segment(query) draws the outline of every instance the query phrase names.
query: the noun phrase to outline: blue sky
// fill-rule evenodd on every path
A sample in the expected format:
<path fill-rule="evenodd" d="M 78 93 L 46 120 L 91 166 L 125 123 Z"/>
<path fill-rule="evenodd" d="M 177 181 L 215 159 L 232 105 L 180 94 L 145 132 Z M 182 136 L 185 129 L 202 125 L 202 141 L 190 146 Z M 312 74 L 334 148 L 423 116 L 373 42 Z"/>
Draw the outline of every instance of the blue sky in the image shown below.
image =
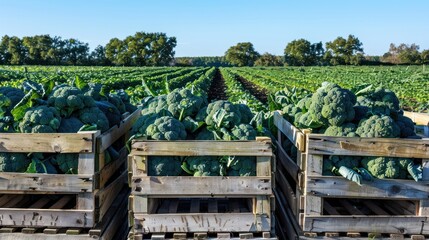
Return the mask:
<path fill-rule="evenodd" d="M 113 37 L 124 38 L 138 31 L 153 32 L 162 32 L 177 38 L 176 56 L 222 56 L 228 48 L 240 42 L 252 42 L 256 50 L 261 53 L 267 52 L 278 55 L 282 54 L 287 43 L 295 39 L 303 38 L 313 42 L 324 42 L 331 41 L 339 36 L 347 37 L 350 33 L 359 38 L 363 44 L 365 53 L 369 55 L 380 55 L 388 51 L 390 43 L 415 43 L 420 46 L 420 50 L 429 49 L 429 0 L 362 0 L 358 1 L 336 0 L 298 0 L 294 1 L 288 0 L 170 0 L 161 1 L 131 0 L 116 1 L 110 0 L 75 0 L 71 1 L 57 0 L 0 0 L 0 35 L 30 36 L 40 34 L 48 34 L 65 38 L 73 37 L 88 43 L 92 49 L 100 44 L 104 45 Z"/>

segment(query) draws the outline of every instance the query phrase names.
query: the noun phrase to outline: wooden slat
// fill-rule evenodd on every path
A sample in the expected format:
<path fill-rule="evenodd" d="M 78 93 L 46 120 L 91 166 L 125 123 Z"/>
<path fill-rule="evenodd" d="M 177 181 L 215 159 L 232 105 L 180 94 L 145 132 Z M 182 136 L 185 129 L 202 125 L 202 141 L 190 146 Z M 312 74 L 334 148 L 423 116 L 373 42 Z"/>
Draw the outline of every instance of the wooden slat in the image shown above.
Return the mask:
<path fill-rule="evenodd" d="M 115 181 L 110 184 L 105 188 L 100 190 L 96 195 L 95 202 L 96 200 L 95 206 L 100 209 L 99 210 L 99 218 L 101 219 L 106 213 L 109 209 L 112 203 L 123 188 L 124 186 L 124 182 L 127 178 L 127 173 L 123 172 Z"/>
<path fill-rule="evenodd" d="M 408 117 L 409 118 L 415 123 L 418 125 L 428 125 L 429 123 L 429 114 L 425 113 L 418 113 L 414 112 L 404 111 L 404 116 Z"/>
<path fill-rule="evenodd" d="M 28 227 L 47 227 L 45 226 L 54 227 L 92 227 L 94 223 L 92 215 L 92 211 L 85 210 L 85 211 L 80 210 L 56 209 L 40 209 L 36 211 L 33 209 L 24 209 L 10 208 L 6 209 L 2 208 L 0 211 L 1 226 Z"/>
<path fill-rule="evenodd" d="M 87 192 L 91 192 L 93 183 L 92 179 L 92 175 L 84 174 L 79 174 L 75 175 L 69 174 L 40 174 L 18 173 L 8 173 L 2 172 L 0 175 L 0 190 L 17 191 L 23 191 L 31 193 L 38 192 L 64 192 L 62 193 L 80 192 L 84 191 Z"/>
<path fill-rule="evenodd" d="M 297 214 L 297 207 L 298 201 L 294 191 L 287 180 L 282 171 L 282 167 L 278 169 L 281 170 L 276 172 L 277 189 L 280 190 L 285 197 L 294 214 Z"/>
<path fill-rule="evenodd" d="M 305 136 L 301 131 L 301 130 L 297 128 L 283 118 L 282 114 L 278 111 L 274 111 L 274 123 L 275 125 L 278 129 L 280 131 L 297 147 L 299 151 L 305 151 Z"/>
<path fill-rule="evenodd" d="M 300 172 L 300 168 L 299 167 L 287 154 L 283 147 L 278 144 L 276 144 L 277 154 L 276 159 L 277 157 L 278 162 L 282 165 L 288 174 L 297 182 L 298 182 L 298 173 Z"/>
<path fill-rule="evenodd" d="M 0 136 L 0 152 L 22 152 L 24 153 L 33 152 L 68 153 L 73 153 L 94 152 L 93 143 L 95 132 L 83 132 L 79 133 L 1 133 Z"/>
<path fill-rule="evenodd" d="M 429 139 L 406 139 L 384 138 L 361 138 L 339 137 L 330 137 L 318 134 L 310 134 L 308 142 L 308 153 L 313 154 L 331 155 L 372 156 L 406 157 L 411 158 L 429 158 Z"/>
<path fill-rule="evenodd" d="M 330 231 L 333 232 L 366 232 L 389 233 L 414 234 L 429 234 L 429 227 L 427 227 L 427 217 L 389 216 L 373 216 L 369 217 L 367 216 L 362 217 L 352 216 L 313 216 L 305 216 L 305 224 L 303 227 L 303 231 L 322 232 Z"/>
<path fill-rule="evenodd" d="M 225 214 L 219 213 L 220 214 L 206 213 L 195 213 L 193 214 L 134 214 L 135 218 L 135 221 L 143 226 L 143 231 L 150 232 L 148 231 L 157 232 L 252 232 L 256 231 L 257 227 L 256 224 L 263 231 L 271 231 L 270 219 L 266 216 L 258 216 L 251 213 L 229 213 Z"/>
<path fill-rule="evenodd" d="M 272 150 L 269 142 L 253 141 L 141 141 L 135 140 L 132 144 L 132 148 L 131 155 L 141 155 L 164 156 L 223 156 L 227 155 L 238 156 L 265 156 L 272 157 Z"/>
<path fill-rule="evenodd" d="M 364 182 L 361 187 L 357 184 L 342 177 L 332 176 L 308 176 L 306 192 L 309 194 L 322 197 L 324 196 L 335 197 L 349 197 L 372 198 L 383 198 L 406 199 L 427 199 L 429 190 L 428 181 L 420 182 L 416 182 L 412 180 L 408 180 L 392 179 L 388 180 L 382 179 L 376 179 L 372 182 Z"/>
<path fill-rule="evenodd" d="M 111 162 L 101 169 L 97 176 L 99 179 L 96 188 L 103 188 L 107 182 L 117 171 L 125 162 L 127 158 L 128 153 L 126 147 L 123 147 L 119 152 L 120 156 L 119 159 L 117 159 Z"/>
<path fill-rule="evenodd" d="M 338 211 L 331 205 L 326 201 L 324 201 L 323 204 L 323 208 L 328 214 L 329 215 L 339 215 Z"/>
<path fill-rule="evenodd" d="M 103 152 L 122 136 L 129 131 L 134 123 L 140 116 L 141 115 L 141 111 L 142 110 L 138 109 L 136 111 L 123 120 L 121 122 L 118 127 L 117 125 L 111 128 L 107 131 L 102 134 L 97 138 L 98 144 L 97 148 L 98 152 Z"/>
<path fill-rule="evenodd" d="M 135 176 L 132 181 L 132 190 L 134 195 L 163 196 L 175 196 L 179 195 L 183 197 L 188 196 L 253 196 L 257 194 L 262 195 L 269 195 L 272 193 L 271 184 L 271 177 L 234 177 L 236 176 L 220 177 L 213 176 L 207 177 L 179 176 L 155 176 L 145 177 Z"/>

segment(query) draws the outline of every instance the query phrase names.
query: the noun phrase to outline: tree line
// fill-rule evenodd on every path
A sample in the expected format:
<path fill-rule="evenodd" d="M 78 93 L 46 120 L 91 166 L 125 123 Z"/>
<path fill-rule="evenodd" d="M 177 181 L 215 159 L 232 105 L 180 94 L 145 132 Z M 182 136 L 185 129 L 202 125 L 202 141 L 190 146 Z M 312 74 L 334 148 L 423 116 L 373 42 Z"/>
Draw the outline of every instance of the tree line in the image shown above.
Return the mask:
<path fill-rule="evenodd" d="M 173 59 L 175 54 L 174 49 L 177 44 L 175 37 L 169 37 L 164 33 L 152 33 L 138 32 L 131 36 L 128 36 L 124 39 L 113 38 L 104 46 L 99 45 L 91 52 L 88 44 L 74 38 L 64 39 L 58 36 L 42 35 L 19 37 L 6 35 L 1 38 L 0 45 L 0 64 L 9 65 L 19 65 L 23 64 L 32 65 L 97 65 L 108 66 L 112 65 L 123 66 L 164 66 L 169 64 Z"/>
<path fill-rule="evenodd" d="M 285 66 L 361 65 L 400 64 L 429 64 L 429 50 L 420 51 L 420 47 L 415 44 L 408 44 L 402 43 L 398 45 L 390 44 L 389 49 L 383 56 L 364 56 L 363 43 L 356 37 L 350 34 L 347 38 L 339 37 L 324 44 L 320 42 L 312 43 L 305 39 L 299 39 L 289 42 L 284 49 L 284 55 L 278 56 L 268 53 L 261 54 L 256 51 L 252 43 L 248 42 L 242 42 L 230 47 L 222 57 L 186 57 L 174 58 L 177 41 L 175 37 L 169 37 L 164 33 L 155 33 L 137 32 L 133 35 L 128 36 L 124 39 L 113 38 L 104 46 L 100 45 L 90 52 L 89 44 L 74 38 L 64 39 L 58 36 L 42 35 L 19 37 L 6 35 L 1 38 L 0 45 L 0 64 L 7 65 L 84 65 L 107 66 L 165 66 L 169 65 L 184 66 Z"/>

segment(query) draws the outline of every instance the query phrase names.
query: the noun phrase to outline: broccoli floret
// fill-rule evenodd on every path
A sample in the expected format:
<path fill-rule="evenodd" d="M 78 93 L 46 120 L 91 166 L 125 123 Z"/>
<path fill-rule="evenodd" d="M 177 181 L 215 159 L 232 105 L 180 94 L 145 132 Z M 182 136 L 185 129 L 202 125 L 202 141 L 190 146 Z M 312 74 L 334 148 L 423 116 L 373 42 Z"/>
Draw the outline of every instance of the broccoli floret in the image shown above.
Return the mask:
<path fill-rule="evenodd" d="M 182 124 L 184 125 L 187 132 L 192 133 L 193 133 L 199 129 L 202 125 L 202 123 L 196 121 L 192 118 L 188 116 L 186 118 L 182 120 Z"/>
<path fill-rule="evenodd" d="M 348 90 L 342 88 L 335 84 L 325 82 L 312 96 L 309 112 L 311 115 L 312 121 L 326 126 L 339 126 L 346 122 L 352 121 L 355 117 L 355 113 L 353 107 L 356 102 L 356 97 L 353 93 Z"/>
<path fill-rule="evenodd" d="M 62 118 L 61 121 L 58 131 L 60 133 L 75 133 L 79 131 L 85 124 L 77 118 L 75 117 L 72 117 L 68 118 Z"/>
<path fill-rule="evenodd" d="M 91 96 L 85 96 L 83 92 L 76 87 L 68 86 L 61 85 L 54 89 L 49 97 L 47 102 L 49 106 L 55 107 L 60 113 L 61 117 L 69 117 L 74 112 L 81 109 L 95 106 L 95 102 Z"/>
<path fill-rule="evenodd" d="M 139 117 L 133 125 L 131 132 L 132 136 L 133 135 L 137 134 L 144 135 L 146 134 L 146 130 L 149 125 L 154 123 L 157 118 L 159 118 L 158 114 L 154 113 L 150 114 L 146 114 Z"/>
<path fill-rule="evenodd" d="M 342 156 L 332 155 L 328 157 L 324 157 L 323 162 L 323 175 L 336 175 L 337 173 L 334 169 L 339 169 L 341 166 L 346 167 L 350 169 L 352 169 L 359 166 L 360 158 L 361 157 L 349 156 Z"/>
<path fill-rule="evenodd" d="M 255 129 L 249 124 L 241 124 L 232 128 L 231 133 L 234 138 L 234 139 L 241 140 L 255 140 L 256 138 L 257 133 Z"/>
<path fill-rule="evenodd" d="M 97 129 L 102 131 L 101 132 L 107 131 L 109 128 L 109 122 L 105 114 L 98 107 L 94 106 L 95 107 L 90 107 L 84 108 L 78 111 L 76 116 L 85 124 L 90 125 L 96 125 Z"/>
<path fill-rule="evenodd" d="M 359 121 L 360 119 L 369 117 L 375 115 L 382 115 L 380 116 L 386 115 L 392 117 L 395 121 L 400 113 L 399 100 L 394 92 L 391 91 L 391 90 L 380 87 L 372 90 L 367 91 L 362 95 L 357 98 L 358 113 L 357 118 L 355 121 Z"/>
<path fill-rule="evenodd" d="M 119 96 L 116 94 L 110 93 L 108 97 L 108 102 L 115 106 L 121 114 L 125 113 L 126 111 L 126 107 L 120 96 Z"/>
<path fill-rule="evenodd" d="M 153 97 L 148 97 L 142 104 L 142 115 L 145 115 L 155 113 L 166 116 L 172 116 L 170 112 L 168 110 L 167 99 L 167 95 L 159 95 L 161 96 Z"/>
<path fill-rule="evenodd" d="M 116 106 L 111 103 L 107 101 L 96 101 L 96 106 L 104 113 L 107 118 L 109 123 L 109 127 L 112 127 L 120 124 L 122 116 L 121 112 L 118 110 Z"/>
<path fill-rule="evenodd" d="M 299 101 L 296 106 L 300 109 L 300 111 L 305 113 L 306 111 L 307 113 L 310 108 L 312 101 L 312 95 L 308 95 L 306 96 Z"/>
<path fill-rule="evenodd" d="M 22 133 L 52 133 L 57 132 L 60 125 L 61 119 L 58 112 L 55 108 L 46 106 L 40 106 L 32 108 L 27 110 L 23 118 L 19 124 L 19 128 Z"/>
<path fill-rule="evenodd" d="M 190 157 L 186 157 L 185 162 L 182 167 L 185 171 L 191 174 L 193 174 L 193 176 L 220 176 L 221 174 L 221 170 L 223 169 L 219 160 L 218 157 L 212 156 L 194 156 Z"/>
<path fill-rule="evenodd" d="M 222 100 L 218 100 L 209 104 L 206 108 L 201 109 L 201 111 L 205 111 L 205 113 L 199 113 L 197 117 L 197 121 L 199 121 L 198 117 L 205 116 L 205 123 L 209 126 L 214 126 L 218 128 L 224 127 L 229 129 L 241 123 L 241 115 L 238 107 L 230 102 Z"/>
<path fill-rule="evenodd" d="M 294 123 L 296 119 L 296 115 L 301 112 L 301 109 L 298 107 L 292 104 L 288 105 L 285 105 L 282 110 L 283 114 L 283 117 L 288 121 Z"/>
<path fill-rule="evenodd" d="M 372 176 L 381 179 L 387 178 L 394 179 L 402 179 L 413 178 L 416 182 L 421 178 L 422 170 L 420 166 L 415 165 L 412 159 L 408 158 L 381 157 L 364 157 L 361 162 L 361 165 L 366 169 L 367 169 Z"/>
<path fill-rule="evenodd" d="M 84 95 L 89 96 L 95 100 L 96 101 L 107 100 L 105 96 L 105 92 L 107 92 L 107 89 L 103 88 L 103 85 L 101 84 L 95 83 L 88 83 L 88 85 L 83 89 L 84 93 Z"/>
<path fill-rule="evenodd" d="M 61 153 L 54 156 L 51 161 L 53 165 L 57 165 L 60 170 L 63 172 L 61 173 L 70 174 L 78 174 L 78 170 L 79 154 L 75 153 Z"/>
<path fill-rule="evenodd" d="M 344 125 L 340 126 L 330 126 L 324 131 L 324 135 L 331 136 L 337 136 L 342 137 L 340 136 L 349 137 L 358 137 L 357 133 L 356 135 L 356 130 L 357 126 L 355 124 L 351 123 L 345 123 Z"/>
<path fill-rule="evenodd" d="M 372 137 L 391 138 L 400 137 L 400 130 L 399 126 L 395 123 L 391 117 L 387 116 L 381 116 L 375 115 L 365 119 L 361 120 L 355 132 L 361 137 Z"/>
<path fill-rule="evenodd" d="M 238 108 L 241 115 L 241 123 L 248 124 L 250 123 L 254 116 L 254 114 L 253 114 L 248 106 L 244 104 L 236 104 L 236 105 Z"/>
<path fill-rule="evenodd" d="M 403 138 L 411 137 L 415 137 L 416 135 L 414 127 L 414 122 L 409 118 L 405 116 L 401 115 L 400 114 L 395 122 L 399 127 L 400 129 L 400 137 Z"/>
<path fill-rule="evenodd" d="M 256 176 L 256 157 L 250 157 L 244 156 L 236 157 L 238 156 L 234 157 L 227 157 L 230 159 L 228 160 L 229 164 L 227 166 L 227 175 L 230 176 Z"/>
<path fill-rule="evenodd" d="M 121 99 L 125 106 L 126 111 L 131 113 L 137 110 L 137 107 L 132 104 L 131 104 L 129 95 L 122 89 L 118 89 L 120 90 L 116 90 L 116 95 L 118 95 Z"/>
<path fill-rule="evenodd" d="M 181 89 L 176 89 L 167 95 L 167 99 L 166 97 L 169 112 L 177 119 L 181 121 L 187 116 L 194 117 L 198 113 L 204 102 L 204 98 L 199 96 L 194 95 L 191 90 L 184 88 L 179 88 Z"/>
<path fill-rule="evenodd" d="M 203 128 L 197 135 L 195 139 L 198 140 L 218 140 L 217 136 L 214 132 L 207 129 L 208 128 Z"/>
<path fill-rule="evenodd" d="M 300 112 L 295 115 L 295 120 L 294 125 L 299 128 L 309 128 L 314 129 L 319 128 L 322 126 L 319 122 L 315 121 L 314 120 L 310 112 L 307 112 L 305 113 Z"/>
<path fill-rule="evenodd" d="M 27 168 L 31 161 L 27 156 L 26 154 L 20 153 L 16 153 L 0 152 L 0 172 L 25 172 Z"/>
<path fill-rule="evenodd" d="M 182 140 L 186 139 L 187 134 L 184 126 L 181 122 L 174 118 L 169 116 L 165 116 L 156 119 L 153 123 L 148 125 L 146 129 L 146 135 L 152 139 L 159 140 Z"/>
<path fill-rule="evenodd" d="M 10 100 L 10 104 L 9 105 L 7 108 L 7 112 L 10 112 L 16 104 L 20 102 L 21 100 L 25 95 L 25 93 L 21 90 L 17 88 L 11 87 L 0 87 L 0 94 L 4 95 L 5 96 Z"/>
<path fill-rule="evenodd" d="M 148 166 L 148 175 L 151 176 L 177 176 L 181 175 L 182 171 L 181 166 L 182 162 L 181 162 L 180 158 L 173 156 L 166 156 L 168 157 L 160 156 L 151 156 L 149 157 Z"/>

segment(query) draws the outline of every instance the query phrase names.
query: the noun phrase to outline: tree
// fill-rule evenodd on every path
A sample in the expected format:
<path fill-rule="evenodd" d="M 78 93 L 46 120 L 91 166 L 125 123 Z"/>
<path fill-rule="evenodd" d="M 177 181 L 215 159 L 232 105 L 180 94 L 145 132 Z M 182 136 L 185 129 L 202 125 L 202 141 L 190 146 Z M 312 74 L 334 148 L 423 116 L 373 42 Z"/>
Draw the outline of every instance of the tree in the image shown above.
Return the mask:
<path fill-rule="evenodd" d="M 90 54 L 89 58 L 91 65 L 102 66 L 110 65 L 110 63 L 106 56 L 106 51 L 104 46 L 98 45 Z"/>
<path fill-rule="evenodd" d="M 429 64 L 429 50 L 424 50 L 423 52 L 422 50 L 421 57 L 421 62 L 424 64 Z"/>
<path fill-rule="evenodd" d="M 231 47 L 225 52 L 225 56 L 226 60 L 232 64 L 240 67 L 245 66 L 253 66 L 255 61 L 259 58 L 259 53 L 255 51 L 252 43 L 248 42 L 241 42 L 243 43 L 239 43 L 236 45 Z"/>
<path fill-rule="evenodd" d="M 65 64 L 72 65 L 84 65 L 88 62 L 89 48 L 88 43 L 84 43 L 76 39 L 72 38 L 64 40 L 64 60 Z"/>
<path fill-rule="evenodd" d="M 137 32 L 135 35 L 126 37 L 123 41 L 116 38 L 110 40 L 106 47 L 106 56 L 109 61 L 116 65 L 129 65 L 144 66 L 148 65 L 153 66 L 161 66 L 168 65 L 173 60 L 175 52 L 173 50 L 177 43 L 175 37 L 167 37 L 165 33 L 153 33 Z"/>
<path fill-rule="evenodd" d="M 389 51 L 383 55 L 383 61 L 392 63 L 397 64 L 417 64 L 421 62 L 421 56 L 419 52 L 419 46 L 414 43 L 410 45 L 403 43 L 402 43 L 397 46 L 395 44 L 391 43 L 389 47 Z"/>
<path fill-rule="evenodd" d="M 53 48 L 53 39 L 48 35 L 37 35 L 35 36 L 25 36 L 22 40 L 23 46 L 26 50 L 27 55 L 25 56 L 26 60 L 25 59 L 26 64 L 37 64 L 44 65 L 48 64 L 52 61 L 49 55 L 49 51 Z"/>
<path fill-rule="evenodd" d="M 308 41 L 304 39 L 299 39 L 297 40 L 293 40 L 292 42 L 288 43 L 284 51 L 286 64 L 292 66 L 302 66 L 317 65 L 321 64 L 321 60 L 324 53 L 323 45 L 321 42 L 312 44 Z"/>
<path fill-rule="evenodd" d="M 280 58 L 276 56 L 269 53 L 264 53 L 255 61 L 254 65 L 257 66 L 282 66 L 283 64 L 283 63 Z"/>
<path fill-rule="evenodd" d="M 357 37 L 353 36 L 354 35 L 349 35 L 347 39 L 341 37 L 337 37 L 334 41 L 326 43 L 326 51 L 324 57 L 326 61 L 333 65 L 337 65 L 348 64 L 358 65 L 364 60 L 362 44 Z"/>

